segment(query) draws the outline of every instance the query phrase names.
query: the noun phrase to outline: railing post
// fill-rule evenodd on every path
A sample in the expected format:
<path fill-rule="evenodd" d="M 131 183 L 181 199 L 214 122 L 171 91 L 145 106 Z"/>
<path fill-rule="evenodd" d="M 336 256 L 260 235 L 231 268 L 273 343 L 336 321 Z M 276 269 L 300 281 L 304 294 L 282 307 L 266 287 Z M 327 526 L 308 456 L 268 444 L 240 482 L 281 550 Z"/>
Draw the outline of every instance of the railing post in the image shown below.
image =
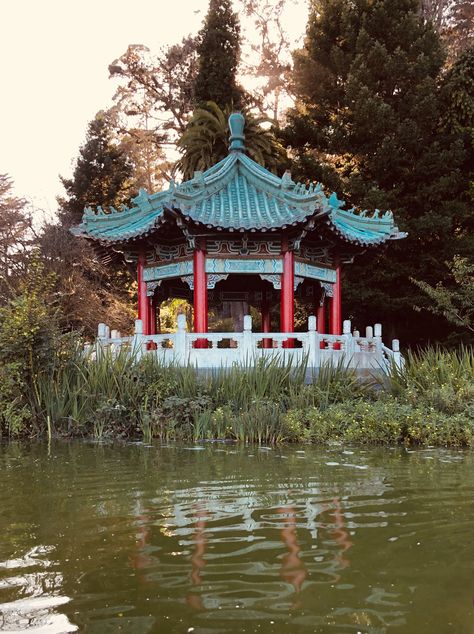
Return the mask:
<path fill-rule="evenodd" d="M 319 336 L 317 332 L 317 317 L 311 314 L 308 318 L 308 366 L 314 368 L 319 367 L 320 363 L 320 340 Z"/>
<path fill-rule="evenodd" d="M 353 365 L 355 349 L 355 342 L 351 333 L 352 324 L 350 320 L 344 320 L 343 323 L 344 349 L 344 357 L 346 366 L 348 367 Z"/>
<path fill-rule="evenodd" d="M 178 314 L 177 319 L 177 332 L 175 336 L 175 348 L 174 353 L 175 359 L 179 365 L 186 365 L 186 333 L 186 316 L 183 314 Z"/>
<path fill-rule="evenodd" d="M 403 360 L 400 351 L 399 339 L 395 339 L 393 340 L 392 341 L 392 348 L 394 360 L 395 364 L 398 369 L 402 369 L 403 365 Z"/>
<path fill-rule="evenodd" d="M 143 324 L 141 319 L 137 319 L 135 322 L 135 326 L 134 335 L 132 339 L 132 351 L 135 356 L 136 360 L 141 360 L 143 353 L 143 349 L 145 341 L 145 338 L 143 334 Z"/>
<path fill-rule="evenodd" d="M 254 355 L 252 335 L 252 319 L 251 315 L 245 315 L 243 322 L 243 330 L 242 349 L 240 355 L 240 360 L 246 364 L 248 364 Z"/>
<path fill-rule="evenodd" d="M 107 333 L 107 327 L 105 323 L 99 323 L 98 326 L 97 337 L 95 346 L 96 356 L 97 360 L 104 351 L 105 345 L 106 345 Z"/>

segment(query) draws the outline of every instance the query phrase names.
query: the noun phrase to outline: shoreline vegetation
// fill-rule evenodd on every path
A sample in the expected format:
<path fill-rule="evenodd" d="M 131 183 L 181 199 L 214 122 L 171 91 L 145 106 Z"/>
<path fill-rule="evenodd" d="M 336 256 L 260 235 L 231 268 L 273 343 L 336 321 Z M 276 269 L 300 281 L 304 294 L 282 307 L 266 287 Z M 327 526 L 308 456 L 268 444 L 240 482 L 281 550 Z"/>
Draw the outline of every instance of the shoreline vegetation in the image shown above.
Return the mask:
<path fill-rule="evenodd" d="M 249 443 L 301 442 L 323 444 L 335 442 L 369 444 L 398 444 L 427 446 L 474 447 L 474 349 L 463 348 L 453 351 L 429 348 L 421 351 L 407 353 L 403 369 L 392 367 L 388 376 L 360 379 L 355 372 L 342 366 L 322 368 L 311 384 L 305 382 L 306 366 L 295 367 L 278 361 L 257 362 L 254 367 L 237 367 L 215 373 L 198 372 L 195 368 L 163 367 L 150 354 L 138 362 L 125 353 L 114 358 L 107 352 L 95 360 L 78 351 L 72 354 L 57 353 L 53 363 L 45 369 L 30 375 L 9 364 L 0 369 L 0 438 L 91 437 L 99 440 L 132 438 L 187 441 L 226 440 Z"/>

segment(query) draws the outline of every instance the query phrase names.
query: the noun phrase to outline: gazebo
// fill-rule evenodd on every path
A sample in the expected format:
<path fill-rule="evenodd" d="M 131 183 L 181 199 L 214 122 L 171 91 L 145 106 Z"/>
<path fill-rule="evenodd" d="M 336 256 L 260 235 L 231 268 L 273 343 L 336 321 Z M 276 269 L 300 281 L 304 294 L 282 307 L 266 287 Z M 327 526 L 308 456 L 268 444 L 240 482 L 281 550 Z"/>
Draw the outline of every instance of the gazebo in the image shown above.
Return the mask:
<path fill-rule="evenodd" d="M 75 235 L 84 237 L 108 249 L 123 253 L 126 259 L 136 265 L 138 289 L 138 320 L 136 335 L 142 336 L 143 349 L 176 350 L 179 346 L 172 336 L 159 333 L 159 306 L 164 300 L 174 297 L 189 299 L 193 306 L 195 336 L 187 333 L 186 353 L 182 351 L 188 362 L 191 350 L 200 350 L 198 357 L 205 366 L 219 364 L 216 350 L 222 350 L 220 360 L 236 358 L 235 350 L 246 346 L 239 344 L 238 335 L 249 330 L 249 316 L 242 331 L 237 322 L 233 333 L 208 333 L 208 306 L 225 306 L 234 317 L 249 312 L 249 305 L 258 308 L 261 316 L 261 332 L 251 351 L 305 348 L 304 334 L 316 332 L 318 349 L 336 351 L 354 348 L 358 338 L 369 352 L 372 344 L 362 342 L 359 333 L 350 333 L 350 324 L 342 322 L 341 272 L 358 254 L 406 236 L 396 226 L 391 211 L 370 214 L 350 209 L 334 193 L 327 198 L 320 184 L 295 183 L 288 171 L 280 178 L 248 157 L 245 150 L 244 117 L 238 112 L 229 117 L 230 142 L 228 155 L 205 172 L 196 171 L 192 179 L 178 184 L 172 181 L 166 190 L 151 194 L 142 189 L 129 207 L 102 209 L 86 208 L 81 224 L 72 230 Z M 295 333 L 294 312 L 296 299 L 312 314 L 307 333 Z M 126 338 L 108 336 L 103 325 L 99 338 L 124 342 Z M 375 332 L 366 331 L 366 339 L 382 340 L 379 326 Z M 279 324 L 270 320 L 279 305 Z M 177 335 L 186 326 L 181 318 Z M 209 362 L 203 362 L 207 349 Z M 354 340 L 350 346 L 348 336 Z"/>

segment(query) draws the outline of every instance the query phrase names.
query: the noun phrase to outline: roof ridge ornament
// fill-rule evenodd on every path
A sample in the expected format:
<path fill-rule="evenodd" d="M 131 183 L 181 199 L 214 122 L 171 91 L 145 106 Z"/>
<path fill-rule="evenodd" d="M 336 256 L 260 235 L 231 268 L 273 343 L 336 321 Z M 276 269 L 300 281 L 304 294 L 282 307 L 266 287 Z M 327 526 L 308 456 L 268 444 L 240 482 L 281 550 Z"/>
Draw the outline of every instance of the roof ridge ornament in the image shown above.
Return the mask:
<path fill-rule="evenodd" d="M 230 140 L 229 152 L 245 152 L 245 145 L 244 143 L 245 137 L 244 133 L 245 119 L 241 112 L 233 112 L 229 117 L 228 121 L 230 133 L 229 141 Z"/>

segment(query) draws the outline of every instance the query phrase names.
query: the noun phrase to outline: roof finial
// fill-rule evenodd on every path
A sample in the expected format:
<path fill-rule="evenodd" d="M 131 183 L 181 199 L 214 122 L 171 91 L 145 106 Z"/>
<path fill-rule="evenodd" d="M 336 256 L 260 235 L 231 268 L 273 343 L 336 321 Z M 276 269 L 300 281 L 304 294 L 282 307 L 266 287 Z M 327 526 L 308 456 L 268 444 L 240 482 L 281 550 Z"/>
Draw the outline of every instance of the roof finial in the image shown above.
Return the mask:
<path fill-rule="evenodd" d="M 243 132 L 245 124 L 245 119 L 243 115 L 239 112 L 233 112 L 229 117 L 230 140 L 230 144 L 229 151 L 245 151 L 245 146 L 244 144 L 245 136 Z"/>

